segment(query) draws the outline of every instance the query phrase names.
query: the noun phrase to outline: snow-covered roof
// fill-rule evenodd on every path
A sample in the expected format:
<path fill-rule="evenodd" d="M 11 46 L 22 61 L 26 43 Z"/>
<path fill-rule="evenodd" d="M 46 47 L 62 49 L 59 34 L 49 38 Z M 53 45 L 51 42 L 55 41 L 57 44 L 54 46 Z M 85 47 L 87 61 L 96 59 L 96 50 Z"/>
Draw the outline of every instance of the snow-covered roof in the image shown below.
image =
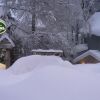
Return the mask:
<path fill-rule="evenodd" d="M 100 60 L 100 51 L 96 50 L 90 50 L 86 52 L 79 56 L 73 60 L 73 63 L 75 63 L 84 58 L 90 55 L 91 56 L 98 60 L 99 62 Z"/>
<path fill-rule="evenodd" d="M 9 42 L 9 44 L 10 42 L 12 46 L 15 47 L 15 45 L 13 41 L 11 40 L 7 34 L 5 34 L 1 36 L 0 41 L 0 42 L 4 40 L 5 39 L 7 39 Z"/>
<path fill-rule="evenodd" d="M 98 36 L 100 36 L 100 12 L 96 12 L 88 21 L 89 21 L 91 32 L 91 34 Z"/>
<path fill-rule="evenodd" d="M 58 54 L 58 52 L 63 53 L 63 51 L 61 50 L 55 50 L 51 49 L 47 50 L 39 49 L 33 49 L 32 52 L 49 52 L 47 53 L 51 52 L 55 52 L 53 53 L 57 52 Z"/>

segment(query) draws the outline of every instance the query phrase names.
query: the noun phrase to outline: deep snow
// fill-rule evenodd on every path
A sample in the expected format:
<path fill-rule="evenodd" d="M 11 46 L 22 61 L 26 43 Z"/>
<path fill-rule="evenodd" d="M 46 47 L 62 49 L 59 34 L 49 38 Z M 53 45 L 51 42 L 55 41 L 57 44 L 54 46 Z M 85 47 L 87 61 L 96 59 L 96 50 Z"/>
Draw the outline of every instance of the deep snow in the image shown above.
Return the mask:
<path fill-rule="evenodd" d="M 85 65 L 86 64 L 80 65 L 73 65 L 66 61 L 63 61 L 61 58 L 53 56 L 28 56 L 30 57 L 25 57 L 18 60 L 10 69 L 3 71 L 0 72 L 0 100 L 99 100 L 100 98 L 100 64 L 96 64 L 92 65 L 91 64 Z"/>

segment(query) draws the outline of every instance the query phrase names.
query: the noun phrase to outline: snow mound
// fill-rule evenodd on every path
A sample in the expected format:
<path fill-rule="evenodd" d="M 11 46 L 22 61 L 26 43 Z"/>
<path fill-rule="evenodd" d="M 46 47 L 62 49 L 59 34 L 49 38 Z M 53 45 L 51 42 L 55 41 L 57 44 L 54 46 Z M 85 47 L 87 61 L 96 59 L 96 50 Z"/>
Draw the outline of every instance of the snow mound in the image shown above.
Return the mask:
<path fill-rule="evenodd" d="M 21 81 L 16 83 L 16 84 L 7 85 L 8 82 L 6 81 L 15 81 L 15 79 L 12 79 L 5 81 L 6 85 L 0 85 L 0 99 L 3 100 L 99 100 L 100 98 L 100 73 L 99 75 L 89 74 L 91 73 L 81 72 L 83 71 L 76 68 L 64 67 L 63 67 L 57 64 L 56 66 L 54 65 L 49 65 L 48 63 L 48 66 L 33 70 L 31 73 L 27 73 L 30 75 L 27 78 Z M 21 76 L 26 77 L 26 73 L 25 75 L 17 75 L 19 76 L 14 78 L 23 77 Z M 1 82 L 1 77 L 0 80 Z M 69 66 L 69 63 L 68 64 Z M 81 65 L 80 66 L 81 68 Z"/>
<path fill-rule="evenodd" d="M 0 70 L 0 86 L 8 86 L 19 83 L 20 82 L 28 78 L 31 74 L 28 73 L 28 74 L 15 75 L 9 71 L 7 70 Z"/>
<path fill-rule="evenodd" d="M 89 22 L 91 29 L 91 34 L 98 36 L 100 36 L 100 12 L 96 12 L 89 20 Z"/>
<path fill-rule="evenodd" d="M 0 72 L 0 100 L 99 100 L 100 98 L 100 64 L 96 64 L 92 65 L 91 64 L 83 65 L 74 65 L 76 66 L 71 65 L 68 61 L 63 61 L 60 57 L 50 56 L 27 56 L 29 57 L 25 57 L 18 59 L 10 69 L 3 71 Z"/>
<path fill-rule="evenodd" d="M 20 74 L 29 72 L 35 69 L 36 68 L 40 68 L 48 66 L 48 65 L 50 66 L 54 65 L 53 66 L 57 65 L 56 66 L 58 65 L 61 66 L 66 66 L 64 67 L 71 66 L 73 65 L 69 62 L 65 61 L 63 61 L 60 57 L 54 56 L 43 56 L 37 55 L 33 55 L 31 56 L 23 57 L 17 60 L 8 70 L 9 70 L 13 73 L 16 74 Z"/>
<path fill-rule="evenodd" d="M 96 63 L 98 64 L 81 64 L 75 65 L 76 67 L 75 68 L 81 72 L 83 72 L 91 74 L 100 74 L 100 63 Z"/>

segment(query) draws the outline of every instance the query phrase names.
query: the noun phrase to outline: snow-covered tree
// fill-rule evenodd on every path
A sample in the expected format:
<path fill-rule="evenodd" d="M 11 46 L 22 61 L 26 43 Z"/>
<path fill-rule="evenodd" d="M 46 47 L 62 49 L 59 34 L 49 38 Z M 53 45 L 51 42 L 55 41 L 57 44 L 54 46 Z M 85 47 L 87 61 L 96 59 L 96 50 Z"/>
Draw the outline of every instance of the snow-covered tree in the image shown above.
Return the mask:
<path fill-rule="evenodd" d="M 94 8 L 95 0 L 81 0 L 81 7 L 82 5 L 84 19 L 87 21 L 91 15 L 95 12 L 95 6 Z"/>
<path fill-rule="evenodd" d="M 31 52 L 31 49 L 40 49 L 38 48 L 47 49 L 62 49 L 65 53 L 66 55 L 70 54 L 72 47 L 76 45 L 78 40 L 79 29 L 81 28 L 84 21 L 83 15 L 81 7 L 81 3 L 80 0 L 48 0 L 50 1 L 44 0 L 2 0 L 3 3 L 4 1 L 4 5 L 0 5 L 5 9 L 5 15 L 11 18 L 12 19 L 8 20 L 9 23 L 12 22 L 9 27 L 9 33 L 14 41 L 16 45 L 16 48 L 20 48 L 20 50 L 22 54 Z M 19 46 L 20 43 L 20 47 Z"/>

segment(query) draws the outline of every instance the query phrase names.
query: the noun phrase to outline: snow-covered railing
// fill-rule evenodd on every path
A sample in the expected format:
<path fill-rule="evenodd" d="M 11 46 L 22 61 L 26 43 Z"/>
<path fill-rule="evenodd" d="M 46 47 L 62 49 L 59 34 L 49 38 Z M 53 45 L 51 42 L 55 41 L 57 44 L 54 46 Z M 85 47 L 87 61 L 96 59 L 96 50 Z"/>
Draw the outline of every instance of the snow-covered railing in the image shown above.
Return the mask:
<path fill-rule="evenodd" d="M 63 56 L 63 51 L 61 50 L 55 50 L 51 49 L 47 50 L 39 49 L 33 49 L 32 51 L 34 56 L 35 55 L 52 55 L 59 56 Z"/>

